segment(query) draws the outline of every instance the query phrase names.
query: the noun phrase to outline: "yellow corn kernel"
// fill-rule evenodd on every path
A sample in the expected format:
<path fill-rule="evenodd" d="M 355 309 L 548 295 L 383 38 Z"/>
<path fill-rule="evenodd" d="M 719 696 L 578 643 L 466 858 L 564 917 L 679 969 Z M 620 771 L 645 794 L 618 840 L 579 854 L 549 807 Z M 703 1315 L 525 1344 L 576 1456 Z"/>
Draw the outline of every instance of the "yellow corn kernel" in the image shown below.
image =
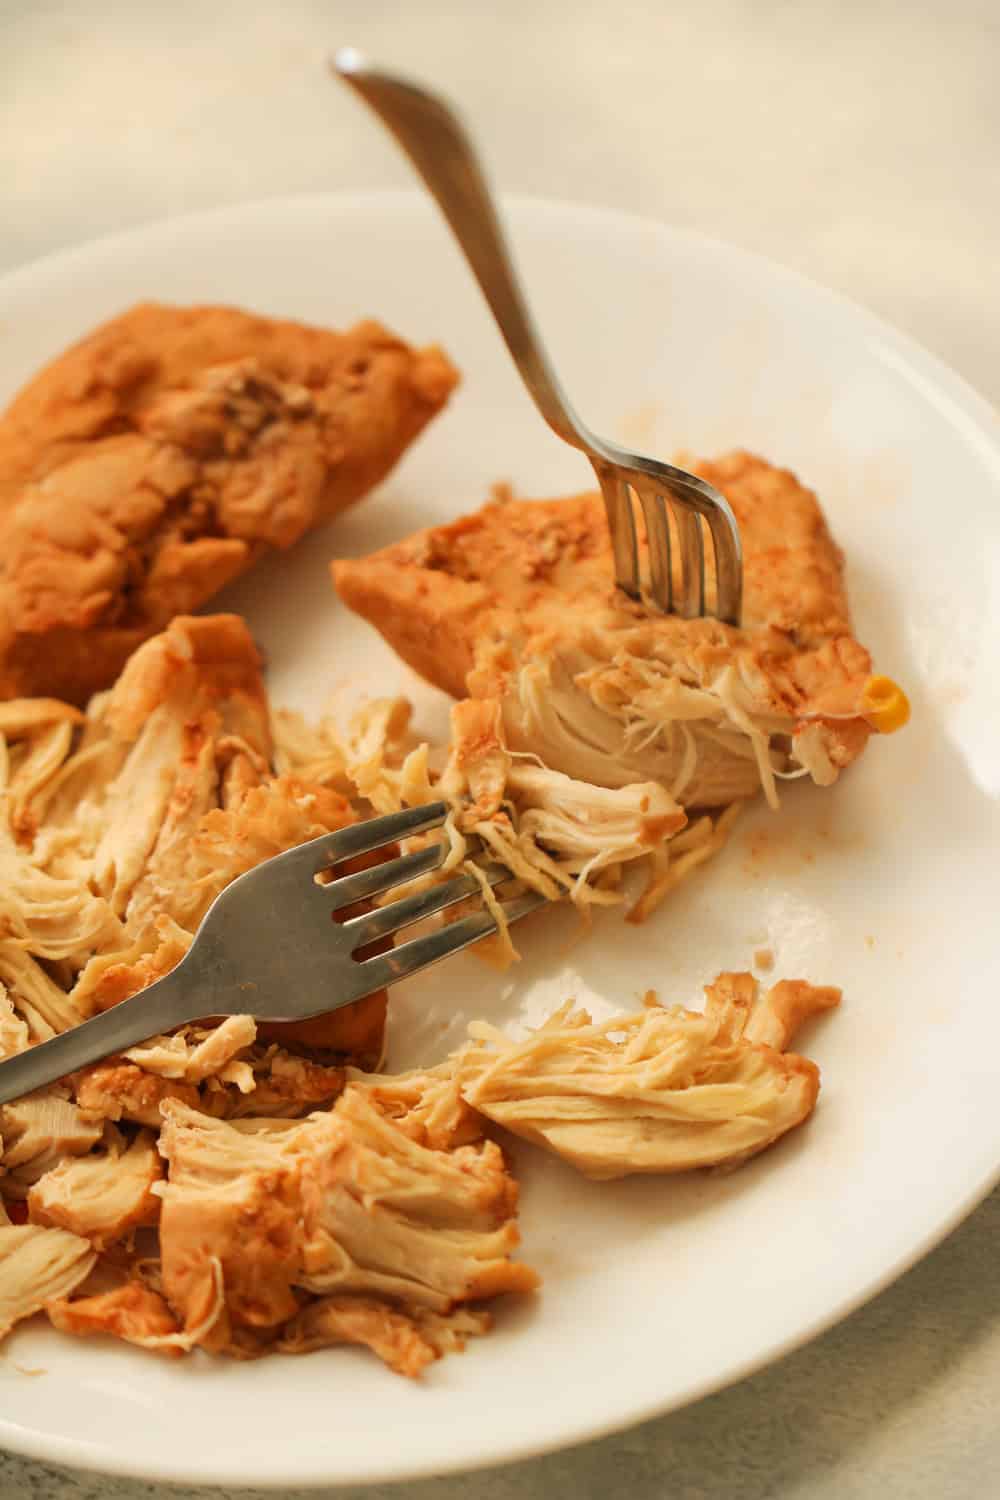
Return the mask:
<path fill-rule="evenodd" d="M 889 734 L 901 729 L 908 721 L 910 716 L 910 705 L 905 693 L 891 678 L 884 676 L 873 676 L 868 679 L 862 692 L 861 707 L 862 716 L 878 733 Z"/>

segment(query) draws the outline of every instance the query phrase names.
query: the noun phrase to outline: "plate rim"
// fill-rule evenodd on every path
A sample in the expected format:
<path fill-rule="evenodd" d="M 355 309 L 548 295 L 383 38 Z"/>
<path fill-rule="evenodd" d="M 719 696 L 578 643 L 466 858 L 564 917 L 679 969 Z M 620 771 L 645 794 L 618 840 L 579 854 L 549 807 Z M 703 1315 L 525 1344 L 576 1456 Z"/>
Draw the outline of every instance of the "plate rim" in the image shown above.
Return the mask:
<path fill-rule="evenodd" d="M 83 1472 L 135 1478 L 146 1482 L 258 1488 L 272 1490 L 402 1482 L 513 1464 L 608 1436 L 691 1405 L 763 1369 L 816 1339 L 878 1296 L 951 1235 L 1000 1182 L 1000 1142 L 996 1164 L 983 1172 L 944 1218 L 862 1287 L 844 1296 L 790 1334 L 779 1337 L 721 1371 L 693 1383 L 681 1396 L 651 1399 L 601 1423 L 568 1415 L 559 1435 L 493 1451 L 488 1443 L 476 1458 L 410 1460 L 404 1470 L 397 1465 L 371 1465 L 333 1475 L 307 1463 L 302 1469 L 251 1477 L 245 1468 L 209 1463 L 208 1468 L 156 1460 L 144 1463 L 108 1452 L 95 1455 L 84 1440 L 56 1435 L 41 1437 L 0 1415 L 0 1441 L 7 1452 L 39 1462 L 61 1464 Z M 770 256 L 690 227 L 600 204 L 545 195 L 501 193 L 504 216 L 513 219 L 523 214 L 575 219 L 578 224 L 619 225 L 624 232 L 651 232 L 722 257 L 734 257 L 860 323 L 923 376 L 924 394 L 946 409 L 950 426 L 1000 473 L 1000 409 L 941 357 L 863 303 Z M 282 208 L 341 205 L 430 208 L 421 190 L 371 188 L 270 195 L 155 219 L 59 248 L 0 273 L 0 302 L 49 274 L 59 276 L 96 254 L 115 254 L 163 234 L 261 214 L 280 215 Z M 896 368 L 901 379 L 915 372 Z"/>

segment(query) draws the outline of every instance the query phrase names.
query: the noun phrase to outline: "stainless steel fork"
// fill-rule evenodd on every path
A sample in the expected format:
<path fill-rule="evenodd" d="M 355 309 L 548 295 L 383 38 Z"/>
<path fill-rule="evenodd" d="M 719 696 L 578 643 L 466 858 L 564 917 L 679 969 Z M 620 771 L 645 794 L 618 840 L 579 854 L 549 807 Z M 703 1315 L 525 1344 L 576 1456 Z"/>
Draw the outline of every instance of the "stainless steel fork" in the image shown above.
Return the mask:
<path fill-rule="evenodd" d="M 471 875 L 457 876 L 370 911 L 337 922 L 335 914 L 432 871 L 442 863 L 448 848 L 442 841 L 320 884 L 317 878 L 339 864 L 443 825 L 448 804 L 438 802 L 350 826 L 281 853 L 233 881 L 211 905 L 186 956 L 170 973 L 135 996 L 72 1029 L 0 1063 L 0 1105 L 110 1055 L 201 1018 L 248 1014 L 261 1021 L 304 1021 L 348 1005 L 446 958 L 496 931 L 496 922 L 486 909 L 472 913 L 384 952 L 365 957 L 363 950 L 394 933 L 481 892 L 480 883 Z M 545 898 L 530 890 L 501 903 L 507 921 L 512 923 L 544 903 Z M 490 863 L 483 871 L 491 887 L 513 879 L 506 867 Z"/>
<path fill-rule="evenodd" d="M 331 68 L 361 96 L 396 137 L 441 208 L 483 292 L 526 387 L 544 419 L 559 436 L 586 455 L 595 470 L 607 510 L 617 584 L 630 598 L 644 599 L 663 611 L 694 617 L 710 613 L 731 624 L 740 624 L 742 597 L 742 557 L 738 526 L 726 499 L 707 482 L 676 467 L 625 450 L 592 434 L 573 412 L 545 352 L 515 272 L 494 201 L 470 139 L 449 104 L 422 86 L 375 68 L 353 48 L 338 51 Z M 648 544 L 648 578 L 642 577 L 632 492 L 642 508 Z M 713 597 L 707 588 L 702 521 L 711 540 L 715 563 Z"/>

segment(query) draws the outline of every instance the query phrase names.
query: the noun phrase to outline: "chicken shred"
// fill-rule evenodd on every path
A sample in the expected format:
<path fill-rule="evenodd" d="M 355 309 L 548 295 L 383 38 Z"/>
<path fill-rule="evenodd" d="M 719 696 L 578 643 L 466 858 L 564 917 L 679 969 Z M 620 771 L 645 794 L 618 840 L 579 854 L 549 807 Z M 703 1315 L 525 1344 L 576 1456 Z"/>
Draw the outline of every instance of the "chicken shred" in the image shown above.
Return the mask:
<path fill-rule="evenodd" d="M 146 1072 L 155 1074 L 163 1078 L 197 1084 L 214 1075 L 226 1082 L 235 1082 L 242 1092 L 251 1092 L 255 1086 L 253 1071 L 248 1063 L 238 1065 L 240 1071 L 232 1071 L 234 1058 L 254 1043 L 258 1029 L 252 1017 L 238 1014 L 226 1019 L 192 1044 L 182 1032 L 169 1036 L 156 1037 L 125 1052 L 123 1056 Z"/>
<path fill-rule="evenodd" d="M 157 1223 L 160 1203 L 152 1188 L 162 1179 L 162 1167 L 153 1136 L 149 1131 L 141 1131 L 124 1150 L 110 1150 L 65 1158 L 32 1185 L 27 1197 L 30 1222 L 66 1229 L 87 1240 L 99 1250 L 127 1236 L 138 1227 Z"/>
<path fill-rule="evenodd" d="M 470 840 L 481 840 L 487 858 L 506 866 L 514 880 L 552 900 L 568 897 L 585 913 L 589 907 L 617 905 L 630 900 L 621 875 L 633 863 L 644 867 L 646 883 L 629 910 L 630 920 L 642 920 L 668 891 L 723 848 L 741 805 L 737 803 L 689 823 L 686 811 L 661 784 L 653 781 L 610 787 L 576 779 L 538 762 L 534 756 L 510 753 L 499 700 L 465 698 L 452 707 L 448 762 L 439 777 L 430 770 L 430 746 L 409 743 L 409 705 L 401 699 L 381 699 L 361 705 L 338 741 L 346 776 L 357 792 L 383 814 L 444 797 L 453 810 L 442 832 L 408 842 L 411 849 L 431 838 L 447 841 L 448 853 L 439 868 L 413 889 L 449 878 L 460 867 L 480 880 L 485 904 L 497 919 L 499 934 L 476 945 L 476 952 L 502 967 L 518 957 L 499 901 L 481 871 L 481 857 L 470 850 Z M 437 921 L 453 920 L 463 912 L 458 906 Z"/>
<path fill-rule="evenodd" d="M 0 1106 L 0 1140 L 4 1143 L 0 1160 L 6 1176 L 2 1178 L 7 1192 L 22 1196 L 27 1188 L 64 1159 L 84 1156 L 102 1139 L 103 1121 L 64 1097 L 53 1088 Z"/>
<path fill-rule="evenodd" d="M 464 1308 L 445 1315 L 422 1312 L 405 1315 L 385 1302 L 360 1296 L 324 1297 L 308 1304 L 285 1328 L 275 1348 L 282 1353 L 302 1353 L 344 1343 L 368 1346 L 392 1371 L 415 1379 L 443 1353 L 463 1350 L 467 1338 L 485 1333 L 492 1324 L 489 1312 Z"/>
<path fill-rule="evenodd" d="M 13 1226 L 0 1227 L 0 1338 L 6 1335 L 15 1323 L 38 1313 L 49 1301 L 66 1297 L 89 1275 L 96 1261 L 96 1253 L 87 1240 L 62 1229 L 29 1225 Z"/>
<path fill-rule="evenodd" d="M 162 1296 L 134 1278 L 106 1292 L 69 1300 L 65 1297 L 47 1302 L 45 1310 L 53 1326 L 62 1332 L 79 1336 L 107 1334 L 140 1347 L 158 1349 L 179 1357 L 184 1348 L 177 1340 L 180 1332 L 178 1323 Z"/>
<path fill-rule="evenodd" d="M 470 1026 L 472 1042 L 454 1059 L 464 1098 L 473 1108 L 507 1129 L 559 1155 L 590 1177 L 604 1179 L 642 1172 L 678 1172 L 700 1167 L 733 1166 L 762 1150 L 812 1114 L 819 1088 L 819 1071 L 811 1061 L 784 1051 L 800 1023 L 840 1003 L 839 990 L 783 980 L 762 996 L 750 974 L 723 974 L 707 988 L 705 1013 L 655 1005 L 596 1025 L 586 1011 L 568 1002 L 520 1043 L 479 1022 Z"/>
<path fill-rule="evenodd" d="M 452 799 L 457 831 L 477 834 L 520 881 L 552 898 L 566 893 L 581 907 L 627 901 L 620 876 L 625 865 L 641 861 L 647 882 L 627 914 L 639 922 L 677 885 L 722 849 L 741 803 L 761 791 L 776 808 L 780 779 L 806 776 L 827 787 L 861 754 L 873 729 L 889 732 L 906 722 L 906 698 L 889 680 L 873 677 L 869 654 L 852 636 L 840 554 L 815 496 L 791 474 L 746 451 L 688 465 L 726 495 L 741 528 L 745 582 L 742 626 L 656 613 L 617 590 L 605 506 L 597 493 L 546 501 L 496 497 L 476 513 L 412 536 L 366 558 L 335 562 L 334 584 L 345 603 L 373 625 L 412 668 L 458 700 L 452 722 L 452 757 L 437 790 Z M 639 559 L 648 572 L 648 544 L 640 526 Z M 502 926 L 500 947 L 508 960 L 517 955 Z M 378 789 L 392 793 L 393 776 L 381 775 Z M 714 563 L 706 556 L 710 598 Z"/>

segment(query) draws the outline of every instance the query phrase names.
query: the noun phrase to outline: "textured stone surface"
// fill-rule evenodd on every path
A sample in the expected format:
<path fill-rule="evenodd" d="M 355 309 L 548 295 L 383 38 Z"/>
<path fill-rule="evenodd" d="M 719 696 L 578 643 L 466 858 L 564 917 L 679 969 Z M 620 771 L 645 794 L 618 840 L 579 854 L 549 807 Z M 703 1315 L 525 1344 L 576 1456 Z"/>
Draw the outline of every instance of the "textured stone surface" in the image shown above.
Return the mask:
<path fill-rule="evenodd" d="M 267 194 L 408 183 L 406 169 L 376 129 L 357 130 L 356 104 L 325 80 L 323 53 L 346 41 L 444 84 L 475 121 L 500 184 L 508 189 L 598 201 L 693 226 L 771 255 L 863 301 L 942 355 L 994 400 L 1000 393 L 1000 299 L 993 295 L 1000 232 L 1000 95 L 995 86 L 1000 10 L 992 0 L 870 0 L 865 6 L 828 0 L 635 0 L 626 8 L 577 0 L 507 0 L 495 7 L 457 0 L 223 0 L 136 4 L 134 0 L 0 0 L 0 269 L 104 232 L 171 214 Z M 586 1447 L 503 1470 L 406 1486 L 409 1500 L 587 1500 L 620 1495 L 645 1500 L 958 1500 L 1000 1492 L 1000 1430 L 994 1412 L 1000 1381 L 1000 1195 L 995 1194 L 947 1243 L 866 1309 L 779 1365 L 684 1411 Z M 0 1456 L 0 1500 L 128 1500 L 220 1494 L 75 1475 Z M 391 1500 L 398 1488 L 336 1490 L 342 1500 Z"/>

